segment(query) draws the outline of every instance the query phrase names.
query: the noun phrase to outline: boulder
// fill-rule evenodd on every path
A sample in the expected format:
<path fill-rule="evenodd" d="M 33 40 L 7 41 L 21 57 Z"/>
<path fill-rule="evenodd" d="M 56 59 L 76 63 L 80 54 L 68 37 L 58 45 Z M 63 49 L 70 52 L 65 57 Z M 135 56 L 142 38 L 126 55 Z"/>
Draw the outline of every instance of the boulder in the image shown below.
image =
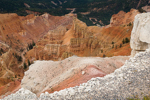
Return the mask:
<path fill-rule="evenodd" d="M 132 50 L 131 55 L 132 58 L 136 53 L 143 51 L 144 51 L 149 48 L 150 48 L 150 25 L 149 27 L 150 21 L 150 13 L 142 13 L 144 14 L 139 14 L 136 16 L 135 17 L 133 28 L 132 32 L 131 33 L 131 40 L 130 45 Z"/>

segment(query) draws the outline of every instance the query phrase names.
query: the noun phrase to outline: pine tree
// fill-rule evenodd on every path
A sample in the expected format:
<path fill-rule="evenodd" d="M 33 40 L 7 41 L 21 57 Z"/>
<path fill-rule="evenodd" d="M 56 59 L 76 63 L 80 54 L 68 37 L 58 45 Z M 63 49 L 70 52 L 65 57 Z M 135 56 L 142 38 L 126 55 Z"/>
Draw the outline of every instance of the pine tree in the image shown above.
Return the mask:
<path fill-rule="evenodd" d="M 32 42 L 32 46 L 35 46 L 35 42 L 33 40 Z"/>
<path fill-rule="evenodd" d="M 122 43 L 125 44 L 125 40 L 123 39 Z"/>
<path fill-rule="evenodd" d="M 28 58 L 28 66 L 32 65 L 31 64 Z"/>
<path fill-rule="evenodd" d="M 125 38 L 125 43 L 127 43 L 131 41 L 127 38 Z"/>
<path fill-rule="evenodd" d="M 122 44 L 120 44 L 120 49 L 122 46 Z"/>
<path fill-rule="evenodd" d="M 24 69 L 27 69 L 27 66 L 25 62 L 24 65 Z"/>

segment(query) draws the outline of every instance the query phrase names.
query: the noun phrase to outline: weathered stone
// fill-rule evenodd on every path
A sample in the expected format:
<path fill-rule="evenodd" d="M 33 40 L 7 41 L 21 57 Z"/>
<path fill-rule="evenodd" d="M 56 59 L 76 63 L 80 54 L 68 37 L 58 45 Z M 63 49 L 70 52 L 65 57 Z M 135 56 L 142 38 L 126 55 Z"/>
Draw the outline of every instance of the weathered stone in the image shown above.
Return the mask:
<path fill-rule="evenodd" d="M 133 29 L 131 34 L 131 38 L 130 45 L 132 49 L 132 51 L 131 56 L 133 57 L 137 52 L 144 51 L 149 48 L 150 48 L 150 25 L 149 27 L 150 21 L 150 13 L 142 13 L 144 14 L 139 14 L 136 16 L 135 17 Z"/>

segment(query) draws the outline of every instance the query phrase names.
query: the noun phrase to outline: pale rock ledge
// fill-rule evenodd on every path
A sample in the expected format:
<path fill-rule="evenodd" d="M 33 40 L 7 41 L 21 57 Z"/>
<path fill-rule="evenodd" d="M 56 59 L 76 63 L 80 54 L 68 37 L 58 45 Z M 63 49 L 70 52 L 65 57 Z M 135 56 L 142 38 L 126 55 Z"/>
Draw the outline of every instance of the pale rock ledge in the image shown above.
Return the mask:
<path fill-rule="evenodd" d="M 130 45 L 132 50 L 131 55 L 132 58 L 136 53 L 143 51 L 144 51 L 149 48 L 150 48 L 150 13 L 141 13 L 143 14 L 139 14 L 135 16 L 135 18 L 132 32 L 131 33 L 131 38 Z"/>

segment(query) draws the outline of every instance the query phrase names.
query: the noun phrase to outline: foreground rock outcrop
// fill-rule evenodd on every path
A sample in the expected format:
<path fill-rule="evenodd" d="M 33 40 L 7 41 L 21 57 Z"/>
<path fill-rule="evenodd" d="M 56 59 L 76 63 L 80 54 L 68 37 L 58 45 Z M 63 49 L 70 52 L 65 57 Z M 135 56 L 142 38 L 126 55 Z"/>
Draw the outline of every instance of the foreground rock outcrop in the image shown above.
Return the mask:
<path fill-rule="evenodd" d="M 131 41 L 130 43 L 132 51 L 131 55 L 132 57 L 137 53 L 143 51 L 144 51 L 149 48 L 150 48 L 150 25 L 149 27 L 150 21 L 150 13 L 144 13 L 142 14 L 138 14 L 135 18 L 133 28 L 131 35 Z"/>
<path fill-rule="evenodd" d="M 46 98 L 48 98 L 52 100 L 68 99 L 75 100 L 84 100 L 88 99 L 95 100 L 104 100 L 108 99 L 111 100 L 115 100 L 119 99 L 120 100 L 124 100 L 130 97 L 131 98 L 135 98 L 137 97 L 141 99 L 143 98 L 143 96 L 149 95 L 150 87 L 150 49 L 147 49 L 145 52 L 136 54 L 134 58 L 130 58 L 130 60 L 126 61 L 125 65 L 118 69 L 113 73 L 101 78 L 100 77 L 94 78 L 90 80 L 86 83 L 84 83 L 79 86 L 74 87 L 65 89 L 58 92 L 54 92 L 53 94 L 48 94 L 48 92 L 44 93 L 42 93 L 38 99 L 41 100 L 46 100 Z M 27 90 L 22 89 L 17 92 L 17 93 L 9 95 L 9 96 L 4 98 L 4 100 L 10 99 L 21 100 L 36 100 L 37 98 L 34 93 L 31 92 Z"/>
<path fill-rule="evenodd" d="M 106 75 L 111 73 L 118 68 L 119 68 L 123 65 L 125 61 L 129 59 L 129 57 L 118 57 L 104 58 L 96 57 L 98 58 L 90 57 L 79 57 L 73 56 L 61 61 L 37 61 L 29 67 L 29 70 L 25 72 L 25 75 L 23 79 L 22 78 L 21 87 L 22 87 L 31 91 L 37 94 L 38 95 L 43 92 L 47 91 L 50 93 L 61 90 L 67 88 L 77 86 L 81 84 L 86 82 L 92 78 L 97 77 L 102 77 Z"/>

